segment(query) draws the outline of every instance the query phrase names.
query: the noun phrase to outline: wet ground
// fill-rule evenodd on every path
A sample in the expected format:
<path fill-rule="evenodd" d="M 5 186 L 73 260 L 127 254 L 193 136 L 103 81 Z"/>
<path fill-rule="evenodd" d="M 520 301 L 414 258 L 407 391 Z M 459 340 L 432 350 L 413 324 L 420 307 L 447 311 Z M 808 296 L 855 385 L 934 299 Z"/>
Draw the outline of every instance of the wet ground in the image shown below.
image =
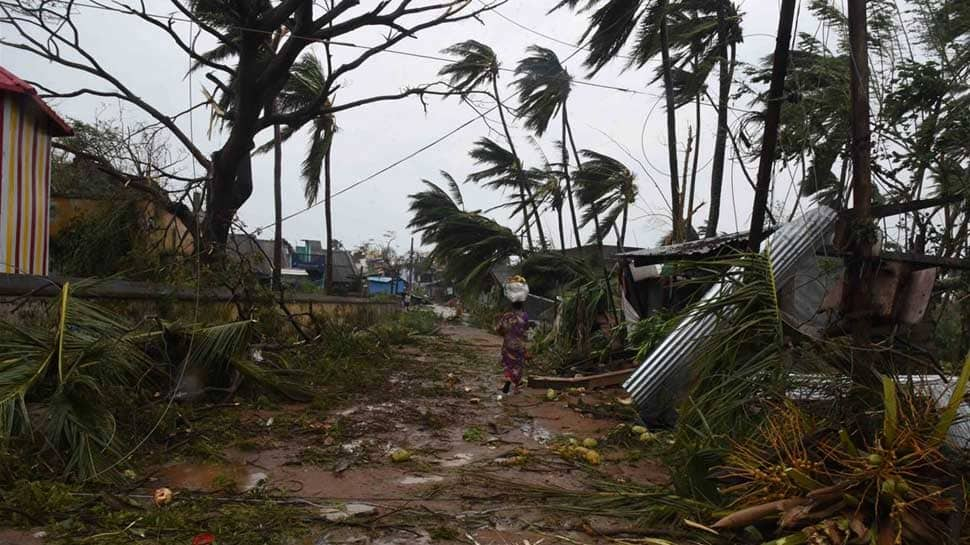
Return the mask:
<path fill-rule="evenodd" d="M 585 490 L 594 479 L 647 483 L 665 482 L 663 467 L 651 457 L 633 456 L 626 448 L 599 446 L 602 462 L 594 466 L 561 457 L 555 447 L 593 437 L 600 442 L 620 423 L 630 423 L 630 410 L 620 399 L 620 389 L 564 392 L 551 401 L 544 390 L 523 389 L 518 395 L 499 396 L 500 368 L 497 362 L 501 338 L 466 326 L 445 325 L 435 342 L 402 349 L 416 363 L 349 405 L 322 412 L 298 405 L 248 411 L 241 417 L 247 437 L 223 448 L 213 459 L 201 461 L 180 456 L 154 464 L 142 486 L 129 495 L 144 504 L 154 488 L 167 487 L 175 492 L 176 501 L 186 502 L 202 495 L 228 498 L 269 498 L 304 508 L 319 525 L 293 543 L 316 545 L 355 543 L 381 545 L 427 543 L 462 543 L 478 545 L 603 542 L 572 516 L 550 514 L 534 502 L 516 500 L 502 492 L 506 482 Z M 44 543 L 32 533 L 0 534 L 0 543 Z"/>

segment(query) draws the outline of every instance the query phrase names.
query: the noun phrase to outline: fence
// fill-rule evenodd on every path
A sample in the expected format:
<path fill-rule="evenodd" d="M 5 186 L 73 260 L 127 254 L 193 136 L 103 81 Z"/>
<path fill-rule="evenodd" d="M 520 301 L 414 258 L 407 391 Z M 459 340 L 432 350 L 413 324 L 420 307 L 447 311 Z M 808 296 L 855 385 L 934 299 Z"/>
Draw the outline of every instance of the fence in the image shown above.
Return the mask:
<path fill-rule="evenodd" d="M 40 300 L 58 295 L 64 283 L 71 282 L 73 297 L 125 303 L 133 314 L 158 314 L 163 306 L 199 306 L 230 319 L 238 318 L 238 306 L 252 304 L 279 305 L 279 294 L 266 292 L 259 294 L 233 291 L 227 288 L 199 288 L 117 279 L 93 279 L 24 275 L 0 274 L 0 313 L 9 316 L 23 309 L 36 308 Z M 307 318 L 312 314 L 344 315 L 362 311 L 377 315 L 398 312 L 399 303 L 357 297 L 333 296 L 316 293 L 286 290 L 282 301 L 291 314 Z"/>

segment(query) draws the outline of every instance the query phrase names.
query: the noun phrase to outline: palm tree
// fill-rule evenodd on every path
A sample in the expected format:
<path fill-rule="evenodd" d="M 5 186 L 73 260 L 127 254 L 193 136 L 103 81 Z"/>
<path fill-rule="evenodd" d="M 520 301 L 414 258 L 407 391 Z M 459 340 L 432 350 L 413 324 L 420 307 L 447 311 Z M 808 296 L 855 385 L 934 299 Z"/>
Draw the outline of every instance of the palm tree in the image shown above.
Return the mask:
<path fill-rule="evenodd" d="M 569 162 L 566 145 L 567 134 L 570 130 L 566 105 L 572 84 L 572 78 L 563 67 L 554 52 L 533 44 L 526 50 L 531 54 L 519 62 L 515 72 L 518 77 L 514 83 L 518 91 L 520 105 L 516 115 L 525 119 L 525 126 L 540 136 L 544 134 L 552 118 L 561 111 L 562 131 L 563 179 L 565 183 L 566 199 L 569 205 L 576 245 L 581 246 L 578 222 L 572 191 L 572 186 L 568 166 Z"/>
<path fill-rule="evenodd" d="M 528 206 L 532 206 L 537 211 L 538 207 L 534 194 L 536 184 L 530 176 L 528 171 L 522 169 L 518 160 L 513 151 L 504 148 L 489 138 L 481 138 L 475 144 L 469 154 L 478 165 L 482 165 L 484 169 L 472 173 L 468 176 L 468 180 L 474 182 L 483 182 L 485 187 L 502 191 L 509 189 L 518 190 L 520 195 L 518 205 L 513 212 L 513 215 L 521 209 L 525 222 L 522 227 L 528 235 L 529 229 L 529 223 Z M 542 249 L 547 249 L 544 236 L 541 241 Z M 523 199 L 526 193 L 530 196 L 528 201 Z M 531 236 L 529 239 L 531 249 Z"/>
<path fill-rule="evenodd" d="M 537 199 L 539 203 L 548 203 L 548 207 L 556 213 L 561 252 L 565 252 L 566 246 L 563 218 L 563 207 L 566 198 L 561 182 L 563 178 L 561 165 L 551 163 L 538 142 L 533 137 L 529 137 L 531 143 L 543 162 L 543 168 L 530 168 L 527 174 L 531 181 L 538 186 Z"/>
<path fill-rule="evenodd" d="M 522 175 L 524 168 L 516 150 L 505 114 L 505 107 L 501 98 L 498 85 L 499 63 L 493 50 L 486 45 L 473 40 L 456 43 L 441 53 L 458 57 L 456 61 L 445 66 L 439 71 L 439 75 L 449 77 L 449 83 L 465 97 L 472 91 L 486 91 L 495 102 L 513 161 L 516 174 L 512 179 L 523 181 L 518 188 L 525 229 L 531 249 L 532 243 L 529 214 L 531 208 L 540 241 L 541 248 L 545 250 L 547 245 L 536 202 L 531 189 Z"/>
<path fill-rule="evenodd" d="M 730 0 L 585 0 L 584 10 L 592 10 L 588 27 L 583 36 L 590 50 L 585 63 L 595 73 L 618 56 L 632 36 L 633 53 L 626 67 L 641 67 L 659 55 L 662 61 L 658 76 L 664 83 L 667 115 L 668 157 L 670 172 L 674 238 L 680 241 L 686 233 L 684 222 L 677 210 L 683 208 L 682 197 L 678 188 L 675 109 L 704 91 L 704 84 L 716 63 L 720 66 L 720 80 L 718 104 L 718 127 L 712 171 L 709 232 L 715 232 L 718 219 L 727 133 L 727 109 L 734 66 L 734 49 L 741 40 L 740 20 L 737 10 Z M 554 9 L 564 7 L 577 8 L 582 0 L 562 0 Z M 686 69 L 690 63 L 694 66 L 692 72 Z"/>
<path fill-rule="evenodd" d="M 331 199 L 330 155 L 334 135 L 338 129 L 333 114 L 326 114 L 313 118 L 307 154 L 301 166 L 301 175 L 304 181 L 304 195 L 308 205 L 314 204 L 318 199 L 323 181 L 326 246 L 325 279 L 325 287 L 328 291 L 332 289 L 333 277 L 333 237 Z M 330 91 L 327 87 L 327 69 L 324 64 L 315 54 L 307 53 L 292 67 L 291 75 L 278 100 L 278 105 L 284 112 L 302 109 L 315 101 L 322 95 L 329 95 Z M 287 140 L 303 127 L 297 126 L 287 126 L 281 131 L 280 140 Z M 327 99 L 323 105 L 324 110 L 331 108 L 331 102 Z"/>
<path fill-rule="evenodd" d="M 618 228 L 617 245 L 619 249 L 624 247 L 627 226 L 629 206 L 635 202 L 638 191 L 634 175 L 625 165 L 613 158 L 590 150 L 582 150 L 581 154 L 586 159 L 574 175 L 577 191 L 577 198 L 581 206 L 585 207 L 582 222 L 584 226 L 595 221 L 598 232 L 595 236 L 600 242 L 610 230 Z"/>
<path fill-rule="evenodd" d="M 430 258 L 444 264 L 444 275 L 465 288 L 477 288 L 487 276 L 491 267 L 514 256 L 523 257 L 525 252 L 519 240 L 511 230 L 482 215 L 477 211 L 466 211 L 457 184 L 449 174 L 442 172 L 450 187 L 450 193 L 437 184 L 423 179 L 427 189 L 411 195 L 410 211 L 413 215 L 409 227 L 421 235 L 422 243 L 435 246 Z"/>
<path fill-rule="evenodd" d="M 421 235 L 422 244 L 429 245 L 434 245 L 439 232 L 444 224 L 445 220 L 465 211 L 463 198 L 458 185 L 454 178 L 446 171 L 441 171 L 441 176 L 448 182 L 450 192 L 428 180 L 421 180 L 428 187 L 423 191 L 410 195 L 411 203 L 409 209 L 413 216 L 408 228 Z"/>

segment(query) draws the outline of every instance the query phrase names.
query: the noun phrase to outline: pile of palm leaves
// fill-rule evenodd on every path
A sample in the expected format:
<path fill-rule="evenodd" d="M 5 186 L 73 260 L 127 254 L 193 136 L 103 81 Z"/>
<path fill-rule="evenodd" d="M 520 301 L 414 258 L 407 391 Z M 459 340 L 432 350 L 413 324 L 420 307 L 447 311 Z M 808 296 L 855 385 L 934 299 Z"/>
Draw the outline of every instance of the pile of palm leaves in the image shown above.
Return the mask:
<path fill-rule="evenodd" d="M 719 475 L 724 493 L 736 498 L 733 505 L 736 510 L 713 524 L 716 529 L 752 528 L 762 532 L 783 535 L 781 543 L 851 544 L 946 543 L 970 537 L 970 528 L 960 529 L 961 513 L 965 513 L 967 466 L 962 465 L 957 451 L 947 444 L 947 436 L 967 389 L 970 367 L 969 356 L 950 398 L 941 411 L 934 399 L 885 377 L 883 381 L 883 408 L 880 420 L 847 429 L 838 422 L 828 422 L 789 403 L 775 406 L 753 437 L 735 442 Z"/>
<path fill-rule="evenodd" d="M 48 466 L 59 469 L 66 476 L 84 480 L 100 477 L 127 446 L 129 438 L 119 431 L 119 416 L 131 417 L 129 405 L 136 399 L 151 399 L 154 392 L 176 392 L 188 369 L 198 369 L 211 376 L 227 377 L 235 373 L 283 394 L 299 395 L 300 387 L 281 381 L 271 370 L 245 358 L 244 353 L 251 324 L 247 321 L 210 326 L 145 320 L 135 324 L 104 308 L 70 296 L 72 285 L 65 284 L 60 294 L 50 305 L 44 318 L 37 323 L 27 325 L 0 320 L 0 443 L 42 445 Z"/>

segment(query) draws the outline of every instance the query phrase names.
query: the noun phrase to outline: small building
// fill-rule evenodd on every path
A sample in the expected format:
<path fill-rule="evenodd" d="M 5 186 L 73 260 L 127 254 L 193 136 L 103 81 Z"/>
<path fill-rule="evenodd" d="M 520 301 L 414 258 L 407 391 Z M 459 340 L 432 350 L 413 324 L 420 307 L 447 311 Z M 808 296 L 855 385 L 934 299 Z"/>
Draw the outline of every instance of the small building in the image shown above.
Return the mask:
<path fill-rule="evenodd" d="M 291 267 L 305 270 L 313 281 L 323 286 L 326 269 L 326 250 L 320 241 L 310 240 L 304 240 L 302 245 L 298 245 L 294 248 L 291 259 Z M 334 262 L 333 269 L 333 280 L 335 287 L 349 289 L 356 285 L 359 291 L 359 274 L 349 251 L 343 250 L 334 250 L 332 253 Z"/>
<path fill-rule="evenodd" d="M 368 296 L 372 296 L 380 294 L 399 295 L 407 292 L 407 283 L 403 278 L 397 277 L 369 276 L 367 279 L 367 290 Z"/>
<path fill-rule="evenodd" d="M 265 279 L 271 278 L 273 272 L 274 246 L 274 241 L 269 239 L 258 239 L 252 235 L 235 233 L 230 235 L 226 247 L 228 258 L 236 260 L 244 266 L 250 268 L 253 273 Z M 282 263 L 281 269 L 289 269 L 293 253 L 293 248 L 287 241 L 282 240 Z M 308 278 L 303 270 L 298 276 Z"/>
<path fill-rule="evenodd" d="M 73 135 L 72 128 L 42 100 L 34 88 L 0 66 L 0 191 L 0 251 L 1 271 L 7 273 L 46 275 L 48 271 L 49 235 L 49 193 L 52 138 Z"/>
<path fill-rule="evenodd" d="M 56 242 L 60 236 L 68 235 L 78 224 L 91 221 L 100 221 L 114 213 L 127 213 L 130 227 L 127 234 L 130 238 L 141 237 L 146 246 L 156 253 L 165 254 L 192 255 L 194 251 L 194 236 L 191 229 L 180 219 L 180 215 L 191 214 L 187 207 L 179 203 L 169 202 L 164 198 L 150 198 L 143 192 L 125 186 L 123 180 L 106 173 L 89 160 L 76 157 L 72 160 L 56 160 L 52 162 L 50 183 L 49 232 L 50 240 Z M 60 273 L 56 255 L 50 269 Z"/>

